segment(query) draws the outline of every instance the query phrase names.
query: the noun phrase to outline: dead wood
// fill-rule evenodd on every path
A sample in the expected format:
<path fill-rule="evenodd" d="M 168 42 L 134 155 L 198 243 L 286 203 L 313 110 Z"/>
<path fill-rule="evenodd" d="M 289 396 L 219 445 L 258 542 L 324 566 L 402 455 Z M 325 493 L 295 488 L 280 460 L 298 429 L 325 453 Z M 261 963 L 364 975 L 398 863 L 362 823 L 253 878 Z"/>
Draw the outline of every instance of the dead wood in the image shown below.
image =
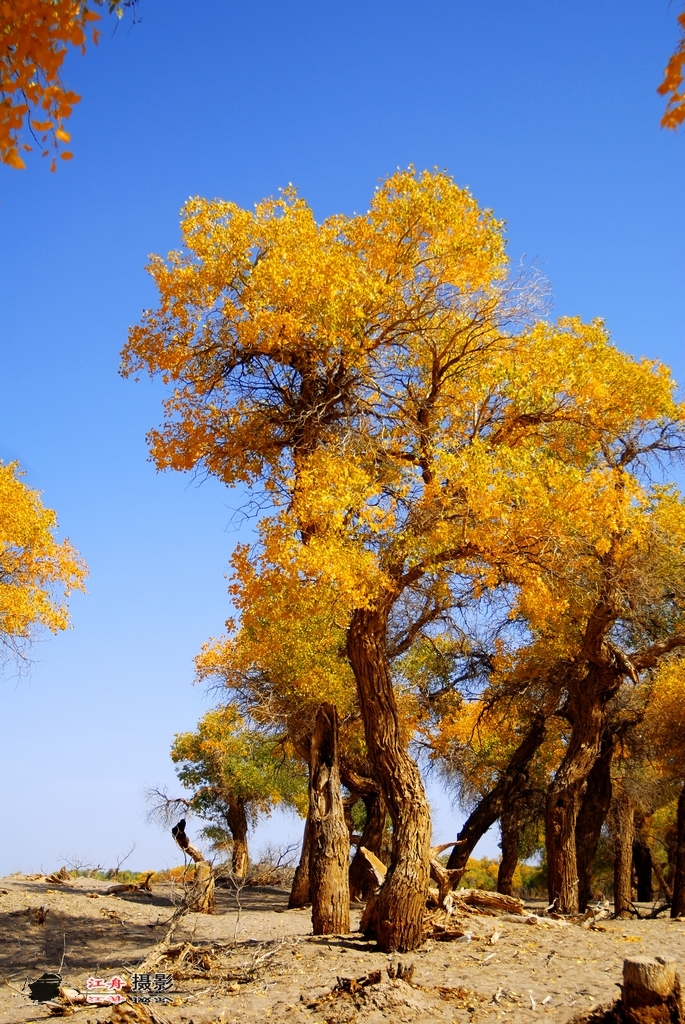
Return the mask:
<path fill-rule="evenodd" d="M 311 832 L 309 810 L 305 822 L 300 859 L 295 871 L 288 904 L 288 909 L 299 909 L 309 904 L 310 900 L 309 866 L 311 842 Z M 309 752 L 310 737 L 307 741 L 307 752 Z M 310 755 L 307 753 L 307 761 Z"/>
<path fill-rule="evenodd" d="M 58 873 L 54 873 L 48 876 L 45 876 L 45 880 L 53 884 L 63 884 L 70 880 L 70 876 L 65 866 L 63 866 Z"/>
<path fill-rule="evenodd" d="M 610 905 L 608 901 L 599 901 L 595 908 L 589 908 L 580 919 L 579 924 L 586 929 L 592 929 L 599 921 L 607 919 L 611 916 Z"/>
<path fill-rule="evenodd" d="M 170 1024 L 168 1018 L 157 1009 L 144 1004 L 131 1003 L 127 1002 L 113 1006 L 110 1020 L 119 1024 Z"/>
<path fill-rule="evenodd" d="M 625 960 L 623 965 L 622 1010 L 625 1021 L 630 1024 L 681 1024 L 685 1021 L 681 998 L 680 980 L 676 970 L 675 961 L 641 956 Z"/>
<path fill-rule="evenodd" d="M 490 891 L 474 889 L 460 889 L 454 892 L 455 904 L 462 903 L 469 906 L 501 913 L 507 913 L 521 915 L 525 913 L 524 901 L 518 898 Z"/>
<path fill-rule="evenodd" d="M 214 910 L 214 878 L 211 864 L 205 861 L 196 863 L 194 877 L 186 896 L 189 911 L 200 913 L 212 914 Z"/>
<path fill-rule="evenodd" d="M 452 870 L 446 868 L 431 855 L 430 862 L 431 878 L 437 882 L 438 886 L 438 903 L 441 907 L 444 900 L 447 895 L 459 881 L 463 873 L 460 869 Z"/>
<path fill-rule="evenodd" d="M 446 850 L 455 847 L 465 844 L 467 840 L 458 840 L 451 842 L 442 844 L 430 848 L 430 857 L 436 858 Z"/>
<path fill-rule="evenodd" d="M 683 1009 L 679 977 L 675 968 L 675 961 L 669 961 L 659 957 L 652 958 L 640 956 L 624 960 L 622 994 L 621 998 L 611 1005 L 598 1007 L 591 1012 L 574 1017 L 569 1024 L 683 1024 L 685 1017 Z"/>
<path fill-rule="evenodd" d="M 387 966 L 386 970 L 390 979 L 394 979 L 396 978 L 410 984 L 412 983 L 415 967 L 413 962 L 409 964 L 403 964 L 399 960 L 395 968 L 391 963 Z"/>
<path fill-rule="evenodd" d="M 361 795 L 366 812 L 366 821 L 358 841 L 352 836 L 352 845 L 362 846 L 383 861 L 382 853 L 387 815 L 387 808 L 380 792 L 376 790 Z M 368 900 L 378 887 L 376 875 L 372 867 L 362 853 L 357 849 L 350 865 L 349 874 L 350 898 Z"/>
<path fill-rule="evenodd" d="M 192 845 L 185 831 L 186 819 L 181 819 L 171 830 L 174 839 L 183 852 L 192 858 L 196 865 L 194 879 L 185 900 L 189 910 L 201 913 L 212 914 L 214 910 L 214 877 L 212 867 L 204 858 L 201 852 Z"/>
<path fill-rule="evenodd" d="M 155 872 L 148 872 L 145 879 L 139 883 L 122 883 L 108 887 L 105 891 L 105 895 L 116 895 L 127 892 L 144 891 L 151 894 L 152 890 L 150 884 L 150 879 Z"/>
<path fill-rule="evenodd" d="M 338 977 L 333 992 L 343 992 L 354 993 L 362 988 L 380 983 L 382 975 L 381 970 L 376 970 L 357 978 Z"/>
<path fill-rule="evenodd" d="M 182 851 L 192 858 L 194 862 L 199 863 L 204 861 L 204 857 L 200 851 L 192 845 L 185 831 L 186 819 L 181 819 L 171 830 L 172 836 Z"/>
<path fill-rule="evenodd" d="M 479 939 L 478 937 L 471 934 L 460 929 L 449 929 L 436 925 L 430 934 L 429 937 L 437 941 L 441 941 L 445 942 L 462 940 L 466 942 Z"/>
<path fill-rule="evenodd" d="M 359 851 L 370 867 L 374 875 L 379 886 L 383 883 L 388 869 L 378 857 L 364 846 L 359 846 Z"/>

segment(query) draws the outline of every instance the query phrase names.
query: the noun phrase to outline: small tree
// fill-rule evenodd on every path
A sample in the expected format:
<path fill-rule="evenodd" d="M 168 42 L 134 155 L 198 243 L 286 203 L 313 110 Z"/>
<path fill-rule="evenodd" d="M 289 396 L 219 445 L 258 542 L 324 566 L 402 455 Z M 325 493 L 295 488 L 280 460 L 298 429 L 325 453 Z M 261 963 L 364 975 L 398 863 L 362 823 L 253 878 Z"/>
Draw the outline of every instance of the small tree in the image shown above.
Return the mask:
<path fill-rule="evenodd" d="M 218 846 L 230 844 L 232 851 L 232 870 L 238 878 L 246 875 L 249 861 L 247 840 L 249 827 L 260 813 L 268 815 L 277 803 L 284 803 L 303 814 L 307 805 L 307 785 L 305 771 L 286 746 L 275 738 L 250 728 L 234 707 L 230 705 L 209 711 L 200 721 L 196 731 L 176 735 L 171 752 L 172 759 L 177 765 L 177 775 L 182 783 L 192 794 L 186 805 L 208 823 L 203 833 Z"/>

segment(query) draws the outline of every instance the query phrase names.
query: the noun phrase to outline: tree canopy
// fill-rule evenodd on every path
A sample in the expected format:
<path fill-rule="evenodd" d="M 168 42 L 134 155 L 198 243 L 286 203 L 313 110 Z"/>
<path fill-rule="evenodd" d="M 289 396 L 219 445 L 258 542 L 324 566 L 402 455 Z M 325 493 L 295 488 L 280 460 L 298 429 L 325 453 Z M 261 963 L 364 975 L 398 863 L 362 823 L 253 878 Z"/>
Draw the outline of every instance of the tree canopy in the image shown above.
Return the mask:
<path fill-rule="evenodd" d="M 56 513 L 43 505 L 39 493 L 24 482 L 17 462 L 0 465 L 0 655 L 13 656 L 25 650 L 27 644 L 37 637 L 42 628 L 54 632 L 68 628 L 69 616 L 66 599 L 73 590 L 85 590 L 86 565 L 67 539 L 59 543 L 54 536 L 57 524 Z"/>

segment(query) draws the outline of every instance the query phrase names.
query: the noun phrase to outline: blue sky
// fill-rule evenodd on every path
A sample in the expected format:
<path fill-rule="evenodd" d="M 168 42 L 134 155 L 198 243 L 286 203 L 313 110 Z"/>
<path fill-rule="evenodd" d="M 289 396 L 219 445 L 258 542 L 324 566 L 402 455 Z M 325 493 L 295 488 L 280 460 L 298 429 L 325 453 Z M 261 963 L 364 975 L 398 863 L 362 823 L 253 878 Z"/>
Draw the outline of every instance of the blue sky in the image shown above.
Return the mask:
<path fill-rule="evenodd" d="M 134 868 L 158 867 L 178 861 L 171 839 L 145 822 L 144 787 L 175 782 L 167 752 L 174 732 L 191 729 L 208 700 L 192 684 L 192 659 L 205 639 L 220 632 L 229 610 L 224 574 L 239 533 L 230 523 L 241 498 L 212 483 L 154 471 L 146 456 L 145 431 L 160 421 L 160 387 L 118 378 L 118 358 L 128 328 L 155 299 L 144 267 L 148 252 L 164 253 L 178 244 L 178 210 L 189 195 L 227 198 L 247 207 L 292 181 L 320 217 L 364 209 L 378 180 L 399 167 L 443 167 L 508 224 L 510 257 L 535 259 L 551 282 L 556 313 L 604 318 L 618 347 L 669 363 L 678 381 L 685 379 L 683 338 L 685 209 L 682 201 L 685 139 L 658 128 L 663 102 L 654 90 L 676 41 L 676 7 L 666 0 L 469 2 L 461 0 L 315 2 L 139 0 L 140 24 L 107 24 L 99 46 L 67 60 L 65 79 L 83 98 L 70 121 L 75 159 L 50 175 L 46 161 L 32 158 L 23 173 L 0 167 L 0 459 L 18 459 L 90 566 L 89 594 L 73 598 L 73 631 L 37 645 L 32 674 L 19 680 L 8 670 L 0 682 L 0 772 L 5 842 L 0 852 L 0 873 L 55 868 L 66 856 L 109 866 L 135 839 Z M 435 792 L 437 839 L 455 839 L 456 823 L 447 800 Z M 278 820 L 261 830 L 256 844 L 300 831 L 293 819 Z"/>

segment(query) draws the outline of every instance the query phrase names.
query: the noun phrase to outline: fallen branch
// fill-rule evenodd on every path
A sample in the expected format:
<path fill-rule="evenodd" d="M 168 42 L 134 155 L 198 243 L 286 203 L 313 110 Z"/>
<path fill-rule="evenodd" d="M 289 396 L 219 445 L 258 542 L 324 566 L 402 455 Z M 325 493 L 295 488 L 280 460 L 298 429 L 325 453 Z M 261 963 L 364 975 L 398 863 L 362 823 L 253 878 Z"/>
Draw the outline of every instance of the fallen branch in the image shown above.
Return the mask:
<path fill-rule="evenodd" d="M 152 890 L 150 884 L 150 879 L 155 872 L 148 872 L 143 882 L 137 883 L 122 883 L 108 887 L 105 891 L 105 895 L 117 895 L 125 892 L 144 891 L 151 894 Z"/>
<path fill-rule="evenodd" d="M 503 894 L 485 890 L 473 889 L 458 889 L 453 894 L 455 904 L 462 903 L 469 906 L 487 910 L 518 915 L 523 915 L 525 911 L 525 904 L 521 899 Z"/>
<path fill-rule="evenodd" d="M 387 868 L 379 858 L 364 846 L 358 846 L 359 851 L 363 856 L 372 870 L 379 886 L 383 884 L 387 872 Z"/>

